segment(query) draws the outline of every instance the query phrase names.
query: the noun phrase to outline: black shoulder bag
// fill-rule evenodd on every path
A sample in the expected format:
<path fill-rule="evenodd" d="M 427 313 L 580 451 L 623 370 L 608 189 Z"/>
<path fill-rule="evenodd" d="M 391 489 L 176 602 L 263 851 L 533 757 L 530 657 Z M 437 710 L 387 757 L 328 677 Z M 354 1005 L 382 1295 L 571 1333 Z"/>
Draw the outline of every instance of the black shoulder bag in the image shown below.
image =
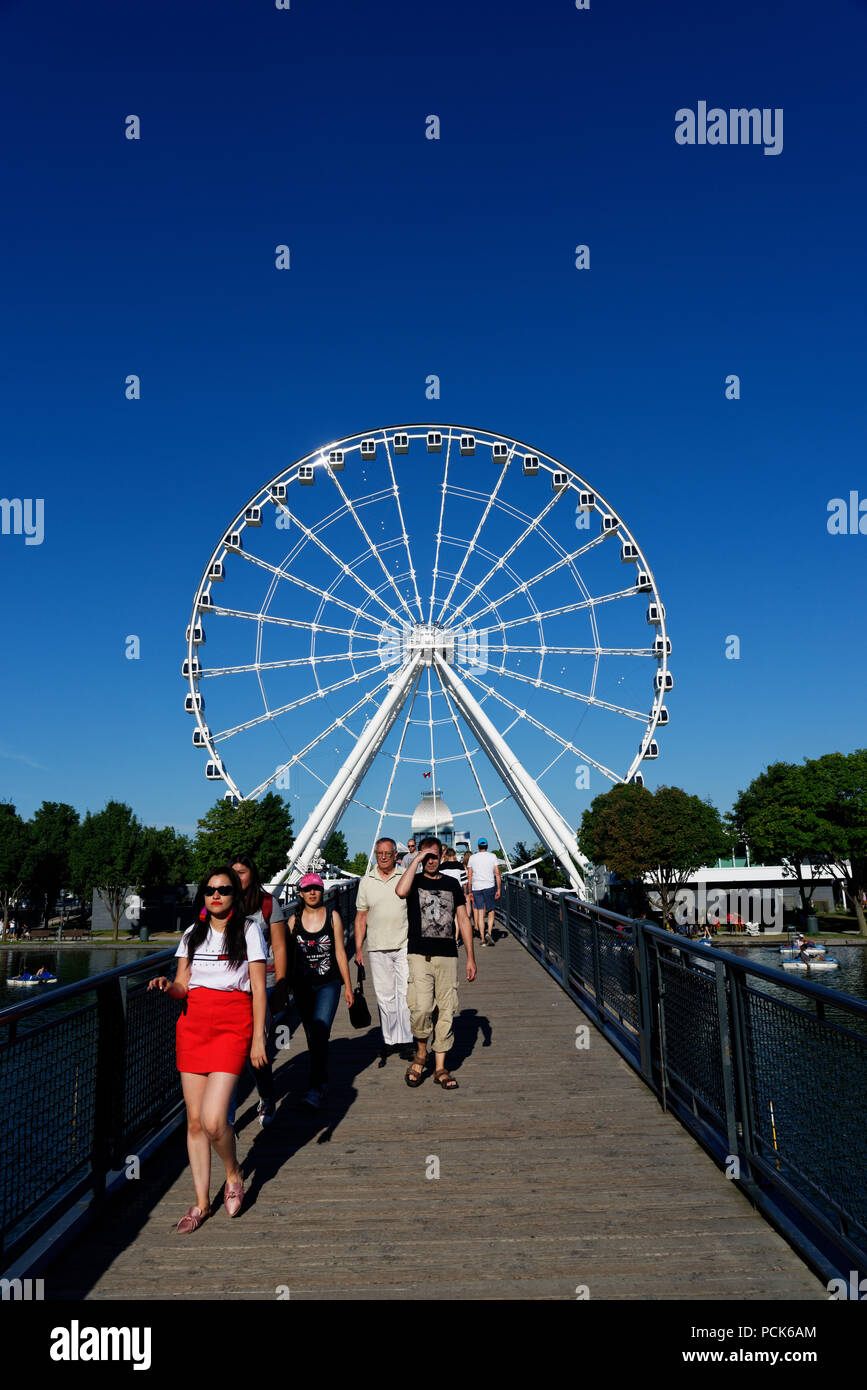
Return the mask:
<path fill-rule="evenodd" d="M 357 965 L 357 982 L 354 992 L 353 1002 L 349 1009 L 350 1022 L 355 1029 L 361 1029 L 369 1027 L 371 1023 L 371 1014 L 363 990 L 363 981 L 365 977 L 365 971 L 363 966 Z"/>

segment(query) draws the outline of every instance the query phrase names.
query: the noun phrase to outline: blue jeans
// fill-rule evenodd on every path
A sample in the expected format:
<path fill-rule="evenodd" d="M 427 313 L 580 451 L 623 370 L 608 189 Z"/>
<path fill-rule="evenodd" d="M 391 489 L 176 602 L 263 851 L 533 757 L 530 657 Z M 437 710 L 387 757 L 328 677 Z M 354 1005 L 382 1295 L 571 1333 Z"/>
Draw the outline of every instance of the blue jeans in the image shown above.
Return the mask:
<path fill-rule="evenodd" d="M 310 1086 L 319 1089 L 328 1082 L 327 1053 L 331 1029 L 343 988 L 342 981 L 338 979 L 315 989 L 300 980 L 296 985 L 294 995 L 307 1040 L 310 1057 Z"/>

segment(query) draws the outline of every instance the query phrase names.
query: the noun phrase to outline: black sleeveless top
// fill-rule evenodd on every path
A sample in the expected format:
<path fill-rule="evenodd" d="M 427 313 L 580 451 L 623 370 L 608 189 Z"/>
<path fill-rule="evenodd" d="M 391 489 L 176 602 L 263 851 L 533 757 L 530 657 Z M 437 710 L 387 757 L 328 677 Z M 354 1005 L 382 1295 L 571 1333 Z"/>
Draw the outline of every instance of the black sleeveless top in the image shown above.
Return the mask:
<path fill-rule="evenodd" d="M 296 983 L 315 990 L 341 978 L 336 959 L 335 939 L 331 907 L 326 909 L 326 921 L 318 931 L 307 931 L 303 925 L 303 912 L 297 913 L 295 926 L 292 936 Z"/>

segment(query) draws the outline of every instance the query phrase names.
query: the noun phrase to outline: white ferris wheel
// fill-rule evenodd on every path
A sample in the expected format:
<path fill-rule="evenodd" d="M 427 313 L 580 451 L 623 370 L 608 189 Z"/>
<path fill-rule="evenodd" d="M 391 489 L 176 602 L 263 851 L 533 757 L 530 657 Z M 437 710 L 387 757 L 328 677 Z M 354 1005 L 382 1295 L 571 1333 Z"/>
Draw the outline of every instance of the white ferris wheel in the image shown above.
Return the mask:
<path fill-rule="evenodd" d="M 254 494 L 222 534 L 197 587 L 187 634 L 185 709 L 196 717 L 192 743 L 207 751 L 206 777 L 226 784 L 230 798 L 254 799 L 275 788 L 310 806 L 282 876 L 294 879 L 310 864 L 351 803 L 365 812 L 372 844 L 379 833 L 408 838 L 413 807 L 423 786 L 449 800 L 456 826 L 473 823 L 505 848 L 517 808 L 578 889 L 584 888 L 575 831 L 582 806 L 610 784 L 641 779 L 641 763 L 659 756 L 655 730 L 669 721 L 664 695 L 672 688 L 665 611 L 641 546 L 612 505 L 569 465 L 506 435 L 451 425 L 416 424 L 376 429 L 328 444 L 293 463 Z"/>

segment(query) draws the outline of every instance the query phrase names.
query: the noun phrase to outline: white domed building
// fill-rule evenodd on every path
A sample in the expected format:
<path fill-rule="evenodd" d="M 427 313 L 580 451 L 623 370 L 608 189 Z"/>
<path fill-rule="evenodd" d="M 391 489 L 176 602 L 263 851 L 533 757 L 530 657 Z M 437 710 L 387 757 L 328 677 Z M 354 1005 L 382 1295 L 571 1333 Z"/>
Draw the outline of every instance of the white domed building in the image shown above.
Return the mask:
<path fill-rule="evenodd" d="M 454 842 L 454 823 L 452 813 L 444 801 L 440 790 L 436 789 L 424 794 L 414 811 L 411 824 L 413 837 L 417 843 L 426 835 L 435 836 L 441 840 L 444 846 L 452 846 Z"/>

